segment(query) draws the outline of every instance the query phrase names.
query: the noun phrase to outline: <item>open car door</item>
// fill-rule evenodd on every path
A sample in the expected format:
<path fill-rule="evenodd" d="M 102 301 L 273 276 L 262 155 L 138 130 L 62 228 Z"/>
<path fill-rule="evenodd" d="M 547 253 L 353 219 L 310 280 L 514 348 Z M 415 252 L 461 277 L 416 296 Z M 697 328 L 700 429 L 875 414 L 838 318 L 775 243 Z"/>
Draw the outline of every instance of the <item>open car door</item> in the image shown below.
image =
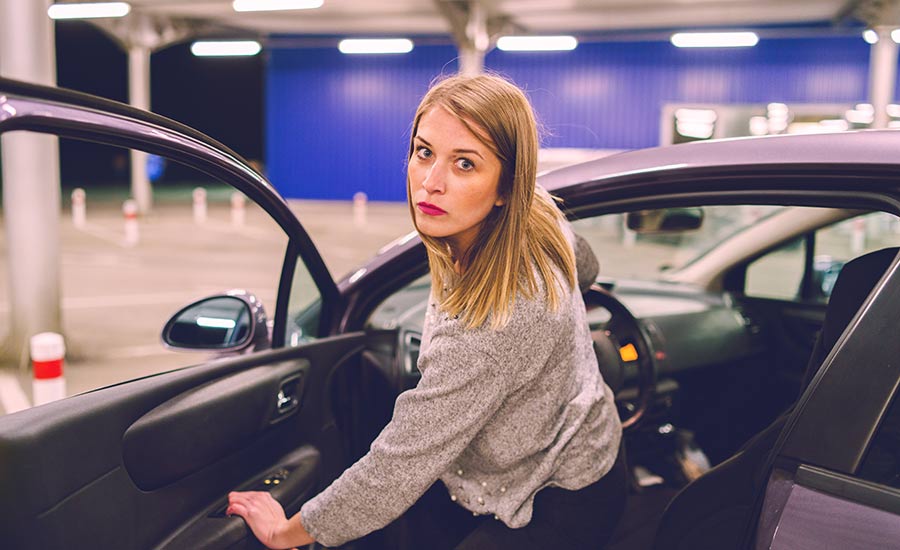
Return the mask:
<path fill-rule="evenodd" d="M 21 550 L 33 548 L 254 548 L 259 546 L 241 518 L 224 516 L 227 494 L 232 490 L 268 489 L 291 513 L 344 469 L 346 461 L 326 389 L 329 376 L 342 366 L 358 360 L 367 338 L 361 333 L 319 338 L 339 315 L 340 300 L 336 286 L 305 231 L 274 189 L 236 154 L 202 134 L 164 118 L 90 96 L 0 79 L 0 132 L 29 131 L 137 149 L 173 160 L 231 185 L 259 204 L 288 235 L 269 349 L 216 360 L 99 389 L 0 418 L 0 547 Z"/>

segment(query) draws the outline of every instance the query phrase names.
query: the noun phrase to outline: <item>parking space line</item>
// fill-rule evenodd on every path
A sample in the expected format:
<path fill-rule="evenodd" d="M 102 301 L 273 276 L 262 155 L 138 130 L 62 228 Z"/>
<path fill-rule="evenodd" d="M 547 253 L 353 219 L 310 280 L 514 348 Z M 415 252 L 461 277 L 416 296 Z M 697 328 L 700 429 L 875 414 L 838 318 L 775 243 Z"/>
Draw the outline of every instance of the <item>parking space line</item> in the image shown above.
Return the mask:
<path fill-rule="evenodd" d="M 8 372 L 0 372 L 0 403 L 6 414 L 11 414 L 31 407 L 30 401 L 22 389 L 16 376 Z"/>
<path fill-rule="evenodd" d="M 124 243 L 122 238 L 119 238 L 110 236 L 110 232 L 91 226 L 85 226 L 79 231 L 121 248 L 127 248 Z"/>

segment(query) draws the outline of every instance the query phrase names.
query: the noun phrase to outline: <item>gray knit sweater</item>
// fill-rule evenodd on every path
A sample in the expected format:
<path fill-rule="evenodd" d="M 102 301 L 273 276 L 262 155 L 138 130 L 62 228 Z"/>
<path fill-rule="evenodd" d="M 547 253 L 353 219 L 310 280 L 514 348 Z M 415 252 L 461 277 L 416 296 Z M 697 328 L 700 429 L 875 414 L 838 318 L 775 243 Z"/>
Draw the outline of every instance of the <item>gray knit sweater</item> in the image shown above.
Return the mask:
<path fill-rule="evenodd" d="M 381 528 L 400 516 L 439 478 L 446 485 L 454 501 L 476 514 L 490 514 L 513 529 L 530 522 L 534 495 L 547 485 L 576 490 L 595 482 L 611 469 L 620 444 L 621 428 L 611 392 L 599 374 L 581 295 L 576 288 L 558 311 L 549 311 L 544 288 L 534 300 L 517 297 L 509 323 L 499 331 L 488 326 L 472 330 L 442 312 L 431 299 L 427 309 L 418 366 L 423 375 L 417 387 L 398 396 L 392 419 L 372 444 L 369 452 L 318 495 L 303 505 L 301 511 L 304 528 L 321 544 L 333 547 Z M 596 276 L 596 262 L 588 247 L 576 246 L 580 282 L 590 282 Z"/>

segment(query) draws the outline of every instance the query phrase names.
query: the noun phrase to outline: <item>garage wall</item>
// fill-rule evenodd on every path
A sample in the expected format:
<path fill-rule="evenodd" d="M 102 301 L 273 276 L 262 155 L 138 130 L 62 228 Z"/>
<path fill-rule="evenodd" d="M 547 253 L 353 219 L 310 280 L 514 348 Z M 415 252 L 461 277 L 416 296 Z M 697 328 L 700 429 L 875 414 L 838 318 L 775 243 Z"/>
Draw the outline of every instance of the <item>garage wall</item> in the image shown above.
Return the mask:
<path fill-rule="evenodd" d="M 867 96 L 869 46 L 858 36 L 799 39 L 763 39 L 756 48 L 728 50 L 681 50 L 665 42 L 584 43 L 572 52 L 524 53 L 490 52 L 485 66 L 509 76 L 527 91 L 547 131 L 544 138 L 545 146 L 613 149 L 650 147 L 658 144 L 660 109 L 667 102 L 723 103 L 839 103 L 864 101 Z M 266 113 L 266 158 L 269 177 L 286 197 L 349 200 L 357 190 L 366 192 L 371 200 L 405 200 L 405 157 L 411 119 L 418 102 L 435 76 L 457 71 L 455 48 L 447 46 L 418 46 L 409 54 L 397 56 L 344 56 L 334 48 L 272 49 L 267 70 Z"/>

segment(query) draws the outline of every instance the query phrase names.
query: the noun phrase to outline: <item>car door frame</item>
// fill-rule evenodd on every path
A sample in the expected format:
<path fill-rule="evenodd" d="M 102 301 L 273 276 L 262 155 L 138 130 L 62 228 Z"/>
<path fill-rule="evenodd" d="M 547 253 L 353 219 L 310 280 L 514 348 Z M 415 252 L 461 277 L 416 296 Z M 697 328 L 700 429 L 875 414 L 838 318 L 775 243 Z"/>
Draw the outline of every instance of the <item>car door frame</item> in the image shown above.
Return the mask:
<path fill-rule="evenodd" d="M 233 187 L 255 202 L 270 215 L 288 236 L 274 316 L 273 348 L 284 346 L 287 311 L 294 271 L 299 257 L 306 266 L 320 294 L 322 305 L 319 321 L 320 334 L 328 333 L 333 319 L 340 314 L 340 295 L 335 282 L 311 239 L 286 202 L 263 176 L 253 169 L 245 159 L 222 144 L 191 128 L 170 119 L 116 102 L 73 91 L 41 86 L 0 78 L 0 134 L 20 130 L 40 133 L 122 147 L 132 147 L 186 164 Z"/>
<path fill-rule="evenodd" d="M 65 544 L 58 539 L 68 526 L 53 525 L 50 518 L 83 497 L 96 500 L 98 487 L 111 483 L 128 484 L 123 476 L 128 474 L 139 489 L 143 483 L 165 493 L 154 500 L 155 513 L 159 514 L 161 498 L 178 498 L 179 506 L 198 514 L 185 525 L 183 516 L 171 516 L 154 529 L 126 529 L 129 539 L 117 542 L 119 547 L 133 547 L 141 537 L 154 536 L 154 545 L 181 547 L 183 536 L 205 548 L 211 543 L 210 532 L 222 545 L 245 539 L 250 533 L 238 519 L 209 526 L 223 496 L 217 492 L 220 484 L 235 488 L 261 474 L 252 468 L 289 461 L 300 471 L 303 484 L 290 497 L 296 513 L 298 495 L 308 496 L 342 472 L 344 456 L 326 392 L 308 390 L 326 387 L 331 373 L 361 353 L 368 339 L 365 334 L 331 334 L 331 319 L 340 315 L 341 302 L 337 287 L 306 231 L 274 188 L 236 153 L 198 132 L 169 119 L 84 94 L 0 79 L 0 132 L 29 131 L 123 147 L 133 147 L 178 161 L 237 188 L 267 212 L 288 236 L 274 317 L 273 349 L 170 372 L 112 386 L 4 417 L 3 449 L 9 452 L 0 461 L 24 475 L 3 477 L 8 490 L 40 473 L 34 470 L 67 460 L 59 454 L 77 445 L 79 427 L 104 430 L 100 440 L 104 459 L 79 470 L 79 478 L 65 478 L 68 468 L 41 475 L 34 503 L 54 504 L 36 516 L 26 514 L 14 523 L 20 526 L 49 521 L 30 539 L 17 530 L 13 536 L 21 548 L 30 547 L 44 536 L 50 545 Z M 161 478 L 124 467 L 127 461 L 140 469 L 140 458 L 125 458 L 113 468 L 108 462 L 119 444 L 127 454 L 129 431 L 137 453 L 153 447 L 153 437 L 168 443 L 166 420 L 193 406 L 180 404 L 188 397 L 224 414 L 223 424 L 243 422 L 239 411 L 228 413 L 229 400 L 235 395 L 252 397 L 263 424 L 243 430 L 257 455 L 221 440 L 231 432 L 218 428 L 219 443 L 205 447 L 207 456 L 193 456 L 193 470 L 179 471 L 177 463 Z M 295 348 L 285 346 L 284 338 L 293 273 L 299 261 L 303 260 L 321 296 L 320 333 L 332 336 Z M 298 421 L 274 408 L 279 385 L 303 377 L 296 394 L 308 416 Z M 265 366 L 253 380 L 235 377 L 257 366 Z M 277 434 L 301 436 L 297 441 L 272 440 Z M 6 516 L 12 518 L 35 511 L 18 510 Z M 182 474 L 186 487 L 171 481 Z M 216 485 L 201 485 L 203 479 L 216 481 Z M 56 456 L 43 458 L 42 450 Z M 191 488 L 192 495 L 177 494 Z M 178 531 L 166 532 L 165 524 Z M 135 501 L 120 506 L 139 506 Z"/>

